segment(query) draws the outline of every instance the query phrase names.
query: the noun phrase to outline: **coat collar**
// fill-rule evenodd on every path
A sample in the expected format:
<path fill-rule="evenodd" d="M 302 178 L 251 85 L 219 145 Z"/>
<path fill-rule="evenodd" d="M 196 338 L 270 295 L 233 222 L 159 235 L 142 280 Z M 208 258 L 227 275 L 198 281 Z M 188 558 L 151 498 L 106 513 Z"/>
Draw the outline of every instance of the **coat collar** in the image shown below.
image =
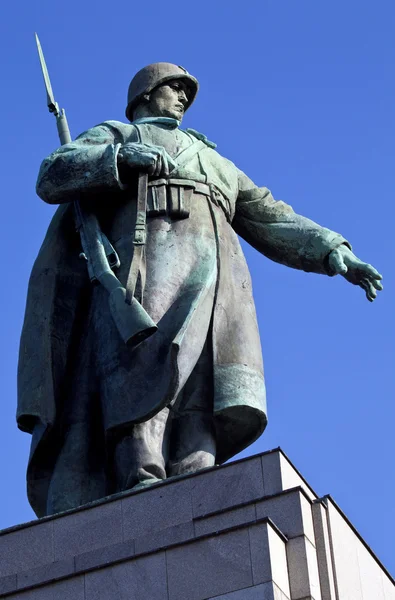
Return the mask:
<path fill-rule="evenodd" d="M 175 129 L 179 127 L 180 123 L 177 119 L 166 117 L 144 117 L 135 120 L 131 122 L 132 125 L 145 124 L 165 125 L 171 129 Z"/>

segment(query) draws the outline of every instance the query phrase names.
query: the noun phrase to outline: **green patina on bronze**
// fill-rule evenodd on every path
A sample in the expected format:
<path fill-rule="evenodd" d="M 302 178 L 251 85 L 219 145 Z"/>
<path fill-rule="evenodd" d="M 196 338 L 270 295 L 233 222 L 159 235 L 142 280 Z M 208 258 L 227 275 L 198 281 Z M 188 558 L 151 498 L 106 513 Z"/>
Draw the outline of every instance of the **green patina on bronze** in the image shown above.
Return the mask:
<path fill-rule="evenodd" d="M 370 301 L 382 287 L 377 270 L 356 258 L 344 237 L 294 212 L 288 204 L 275 200 L 267 188 L 257 186 L 200 133 L 179 128 L 184 113 L 197 93 L 197 81 L 182 68 L 162 62 L 140 71 L 129 95 L 127 114 L 132 123 L 106 121 L 59 148 L 42 162 L 36 192 L 46 202 L 60 205 L 51 223 L 31 275 L 20 350 L 18 425 L 33 435 L 28 472 L 29 501 L 39 516 L 77 506 L 117 491 L 145 486 L 163 479 L 224 462 L 257 439 L 266 426 L 266 401 L 260 342 L 249 273 L 238 239 L 238 234 L 268 258 L 296 269 L 330 275 L 339 274 L 364 288 Z M 77 201 L 87 220 L 94 217 L 102 239 L 107 239 L 120 262 L 113 268 L 125 301 L 129 295 L 155 325 L 147 336 L 131 342 L 124 339 L 112 311 L 111 294 L 100 279 L 92 286 L 85 261 L 80 259 L 82 241 L 76 232 L 72 209 Z"/>

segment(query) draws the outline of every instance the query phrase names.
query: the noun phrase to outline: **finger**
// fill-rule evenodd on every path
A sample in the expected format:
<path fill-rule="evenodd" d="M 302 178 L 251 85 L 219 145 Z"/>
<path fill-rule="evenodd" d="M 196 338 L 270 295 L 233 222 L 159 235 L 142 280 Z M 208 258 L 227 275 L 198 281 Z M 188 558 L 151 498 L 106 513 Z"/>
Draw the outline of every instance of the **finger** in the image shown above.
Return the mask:
<path fill-rule="evenodd" d="M 374 298 L 371 297 L 369 293 L 366 289 L 361 283 L 360 286 L 360 287 L 364 289 L 365 290 L 365 294 L 367 299 L 369 302 L 373 302 Z"/>
<path fill-rule="evenodd" d="M 367 292 L 372 300 L 374 300 L 377 296 L 377 292 L 370 281 L 367 281 L 367 288 L 366 286 Z"/>
<path fill-rule="evenodd" d="M 159 152 L 156 156 L 156 161 L 155 176 L 160 176 L 162 169 L 162 156 Z"/>
<path fill-rule="evenodd" d="M 377 297 L 377 293 L 373 286 L 371 282 L 366 279 L 362 279 L 360 283 L 360 286 L 365 290 L 367 299 L 372 302 Z"/>
<path fill-rule="evenodd" d="M 162 160 L 162 175 L 167 176 L 169 173 L 169 168 L 168 161 L 166 155 L 163 155 Z"/>
<path fill-rule="evenodd" d="M 142 156 L 141 167 L 146 167 L 146 171 L 149 175 L 154 176 L 155 176 L 156 168 L 156 156 L 152 154 L 146 154 Z"/>
<path fill-rule="evenodd" d="M 171 158 L 173 157 L 168 156 L 169 173 L 170 173 L 175 170 L 177 166 L 176 162 Z"/>
<path fill-rule="evenodd" d="M 382 275 L 371 265 L 366 263 L 362 263 L 359 268 L 363 271 L 370 277 L 374 279 L 378 280 L 382 279 Z"/>
<path fill-rule="evenodd" d="M 376 279 L 372 279 L 374 280 L 371 280 L 372 285 L 378 290 L 381 291 L 383 290 L 383 286 L 381 282 Z"/>
<path fill-rule="evenodd" d="M 141 166 L 152 167 L 156 168 L 155 167 L 156 163 L 156 155 L 153 153 L 146 152 L 148 153 L 144 153 L 139 156 L 139 161 Z"/>
<path fill-rule="evenodd" d="M 330 267 L 335 274 L 341 274 L 343 275 L 347 273 L 348 269 L 342 257 L 341 253 L 337 250 L 335 249 L 330 253 L 328 262 Z"/>
<path fill-rule="evenodd" d="M 161 175 L 168 175 L 169 171 L 168 167 L 167 154 L 165 150 L 164 149 L 160 149 L 161 165 Z"/>

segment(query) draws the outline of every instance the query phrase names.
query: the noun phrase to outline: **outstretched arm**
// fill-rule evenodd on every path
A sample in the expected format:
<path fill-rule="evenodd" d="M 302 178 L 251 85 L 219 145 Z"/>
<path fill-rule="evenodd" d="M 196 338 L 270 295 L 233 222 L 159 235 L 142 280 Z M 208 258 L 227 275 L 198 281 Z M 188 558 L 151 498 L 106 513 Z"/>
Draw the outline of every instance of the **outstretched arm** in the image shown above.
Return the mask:
<path fill-rule="evenodd" d="M 275 201 L 269 190 L 263 187 L 259 188 L 243 173 L 239 170 L 239 191 L 236 207 L 236 213 L 232 224 L 236 232 L 260 252 L 275 261 L 288 266 L 306 271 L 331 275 L 341 274 L 349 281 L 365 289 L 367 297 L 371 302 L 376 295 L 376 290 L 383 289 L 380 282 L 381 276 L 374 268 L 359 260 L 353 253 L 350 245 L 341 235 L 321 226 L 307 218 L 295 213 L 290 206 L 281 201 Z"/>

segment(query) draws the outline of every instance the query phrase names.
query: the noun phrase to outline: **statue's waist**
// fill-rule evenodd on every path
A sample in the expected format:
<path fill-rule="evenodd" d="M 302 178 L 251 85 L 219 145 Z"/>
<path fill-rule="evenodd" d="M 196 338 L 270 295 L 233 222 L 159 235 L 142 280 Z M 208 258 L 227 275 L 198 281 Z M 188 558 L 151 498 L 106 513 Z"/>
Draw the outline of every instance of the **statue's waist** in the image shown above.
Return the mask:
<path fill-rule="evenodd" d="M 229 221 L 230 219 L 230 203 L 213 184 L 208 184 L 188 179 L 162 178 L 148 181 L 147 202 L 147 208 L 146 213 L 148 218 L 167 217 L 173 220 L 187 219 L 190 215 L 192 204 L 199 202 L 199 198 L 208 200 L 222 209 Z M 134 221 L 136 214 L 136 206 L 134 202 L 125 206 L 123 210 L 117 212 L 111 226 L 110 239 L 114 242 L 124 237 L 129 238 L 131 234 L 131 225 Z"/>
<path fill-rule="evenodd" d="M 223 196 L 216 186 L 188 179 L 175 179 L 171 178 L 167 179 L 162 178 L 150 181 L 148 184 L 147 207 L 147 216 L 152 217 L 162 215 L 166 215 L 174 219 L 183 219 L 189 217 L 191 207 L 191 203 L 195 194 L 203 195 L 210 199 L 213 203 L 221 207 L 227 216 L 230 211 L 229 203 Z"/>
<path fill-rule="evenodd" d="M 211 187 L 207 184 L 185 179 L 163 179 L 151 180 L 148 185 L 147 204 L 147 216 L 152 217 L 163 215 L 169 216 L 173 219 L 183 219 L 189 217 L 192 199 L 194 194 L 200 194 L 211 198 Z"/>

